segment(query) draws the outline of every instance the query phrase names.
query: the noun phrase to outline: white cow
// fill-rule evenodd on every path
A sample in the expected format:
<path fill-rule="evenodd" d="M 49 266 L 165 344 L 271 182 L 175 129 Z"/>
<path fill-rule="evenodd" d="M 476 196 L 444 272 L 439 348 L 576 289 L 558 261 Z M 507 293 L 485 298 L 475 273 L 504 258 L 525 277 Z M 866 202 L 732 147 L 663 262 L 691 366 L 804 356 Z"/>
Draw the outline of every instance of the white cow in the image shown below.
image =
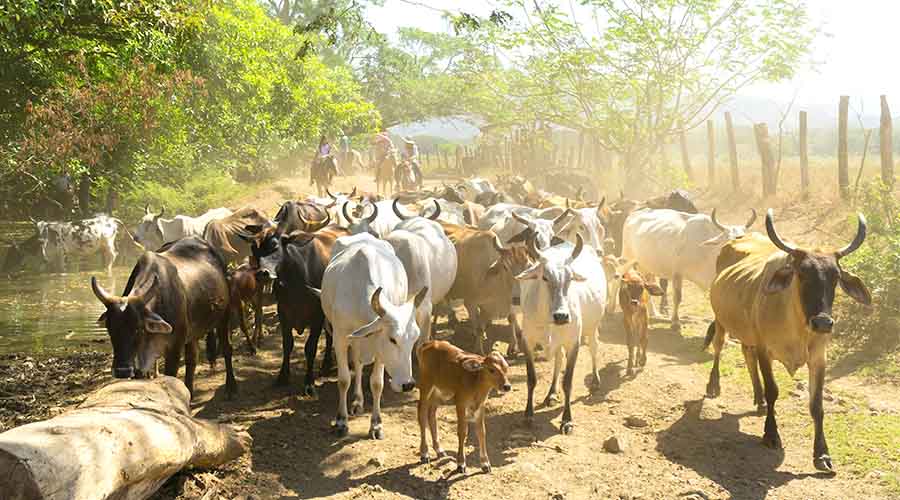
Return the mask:
<path fill-rule="evenodd" d="M 516 277 L 522 281 L 523 337 L 526 357 L 528 378 L 528 400 L 525 413 L 526 420 L 530 420 L 534 415 L 533 394 L 536 382 L 533 354 L 535 345 L 542 344 L 555 357 L 553 377 L 545 404 L 555 400 L 557 382 L 560 369 L 562 350 L 566 355 L 566 368 L 563 381 L 564 401 L 561 430 L 565 434 L 571 433 L 573 426 L 570 407 L 573 376 L 582 335 L 588 335 L 592 360 L 592 383 L 599 384 L 597 361 L 598 340 L 596 333 L 602 321 L 606 309 L 607 295 L 606 279 L 601 260 L 593 249 L 584 245 L 582 237 L 577 234 L 575 245 L 565 242 L 545 250 L 538 250 L 533 239 L 529 241 L 531 252 L 536 258 L 535 264 Z"/>
<path fill-rule="evenodd" d="M 505 245 L 519 243 L 523 245 L 531 234 L 535 234 L 538 248 L 548 248 L 554 240 L 554 235 L 565 241 L 570 235 L 574 240 L 574 233 L 570 230 L 571 212 L 559 207 L 551 207 L 543 209 L 539 209 L 515 204 L 499 203 L 487 209 L 478 224 L 480 230 L 493 230 Z"/>
<path fill-rule="evenodd" d="M 466 201 L 473 202 L 479 194 L 496 192 L 496 189 L 488 179 L 478 178 L 472 178 L 463 181 L 459 184 L 456 187 L 462 198 Z"/>
<path fill-rule="evenodd" d="M 636 261 L 642 272 L 672 280 L 674 303 L 671 326 L 675 331 L 680 329 L 679 307 L 681 302 L 683 278 L 693 282 L 704 290 L 709 289 L 716 275 L 716 260 L 723 245 L 745 234 L 757 218 L 755 209 L 745 225 L 722 225 L 717 221 L 715 208 L 710 216 L 703 214 L 691 214 L 668 209 L 641 209 L 629 215 L 624 224 L 622 257 L 626 262 Z"/>
<path fill-rule="evenodd" d="M 71 258 L 100 254 L 103 260 L 104 267 L 110 272 L 117 256 L 116 239 L 119 225 L 125 228 L 124 223 L 118 219 L 105 215 L 99 215 L 92 218 L 71 222 L 53 222 L 35 221 L 38 242 L 41 250 L 41 255 L 44 261 L 52 270 L 61 272 L 65 270 Z"/>
<path fill-rule="evenodd" d="M 380 412 L 385 369 L 391 377 L 391 388 L 397 392 L 409 392 L 416 386 L 412 376 L 411 355 L 420 333 L 416 320 L 416 309 L 424 300 L 428 290 L 421 289 L 412 300 L 407 300 L 408 290 L 405 269 L 389 243 L 379 240 L 367 233 L 339 238 L 334 245 L 332 260 L 324 272 L 321 291 L 312 290 L 320 295 L 323 311 L 332 326 L 334 345 L 338 369 L 339 402 L 335 427 L 339 435 L 346 435 L 348 428 L 347 394 L 350 384 L 349 357 L 352 349 L 355 373 L 355 396 L 350 411 L 355 414 L 362 412 L 364 405 L 362 382 L 363 365 L 375 363 L 370 378 L 373 406 L 369 436 L 377 440 L 384 437 Z"/>
<path fill-rule="evenodd" d="M 224 218 L 232 215 L 232 211 L 226 208 L 221 208 L 212 209 L 197 217 L 177 215 L 172 219 L 162 219 L 166 209 L 163 207 L 159 214 L 152 214 L 148 204 L 145 208 L 145 214 L 138 225 L 134 235 L 135 241 L 143 246 L 148 250 L 156 250 L 166 243 L 178 240 L 185 237 L 192 236 L 202 237 L 206 226 L 210 221 Z"/>
<path fill-rule="evenodd" d="M 428 288 L 425 302 L 417 309 L 416 318 L 424 339 L 431 339 L 431 321 L 433 310 L 433 305 L 442 301 L 450 290 L 456 277 L 458 262 L 456 248 L 445 233 L 441 225 L 433 220 L 419 216 L 411 217 L 402 214 L 395 200 L 393 210 L 398 217 L 403 219 L 385 239 L 394 249 L 405 270 L 410 291 Z M 442 213 L 439 204 L 433 216 Z"/>

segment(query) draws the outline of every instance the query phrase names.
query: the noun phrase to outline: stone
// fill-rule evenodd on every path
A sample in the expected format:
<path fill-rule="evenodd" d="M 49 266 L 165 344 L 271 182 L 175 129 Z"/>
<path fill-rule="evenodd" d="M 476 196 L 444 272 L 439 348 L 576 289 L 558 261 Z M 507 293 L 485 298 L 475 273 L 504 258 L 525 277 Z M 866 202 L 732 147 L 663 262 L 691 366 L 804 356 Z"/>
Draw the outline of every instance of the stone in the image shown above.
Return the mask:
<path fill-rule="evenodd" d="M 636 416 L 629 416 L 625 418 L 625 425 L 629 427 L 636 428 L 643 428 L 649 425 L 648 421 L 642 417 Z"/>
<path fill-rule="evenodd" d="M 604 441 L 603 446 L 604 450 L 610 453 L 621 453 L 625 452 L 626 448 L 626 442 L 623 437 L 614 435 Z"/>

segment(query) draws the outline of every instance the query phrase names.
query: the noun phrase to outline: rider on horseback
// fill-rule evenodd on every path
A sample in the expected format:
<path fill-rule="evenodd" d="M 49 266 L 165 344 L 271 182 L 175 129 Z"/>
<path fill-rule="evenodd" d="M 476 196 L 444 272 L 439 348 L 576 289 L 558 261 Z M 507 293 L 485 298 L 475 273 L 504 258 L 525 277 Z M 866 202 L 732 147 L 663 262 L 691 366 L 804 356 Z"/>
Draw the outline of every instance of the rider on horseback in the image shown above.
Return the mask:
<path fill-rule="evenodd" d="M 409 166 L 411 168 L 415 178 L 415 183 L 418 189 L 422 190 L 423 180 L 423 175 L 419 163 L 419 157 L 417 144 L 411 139 L 407 137 L 403 137 L 404 148 L 401 154 L 402 163 Z M 396 179 L 399 186 L 401 183 L 399 168 L 396 174 Z"/>

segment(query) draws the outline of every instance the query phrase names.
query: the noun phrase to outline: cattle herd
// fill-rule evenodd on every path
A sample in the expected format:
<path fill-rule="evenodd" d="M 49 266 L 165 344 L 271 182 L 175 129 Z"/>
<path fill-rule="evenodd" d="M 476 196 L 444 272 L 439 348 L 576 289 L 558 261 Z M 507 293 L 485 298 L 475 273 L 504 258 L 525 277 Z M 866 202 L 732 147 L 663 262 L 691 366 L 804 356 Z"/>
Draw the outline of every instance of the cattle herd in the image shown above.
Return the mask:
<path fill-rule="evenodd" d="M 252 349 L 260 341 L 262 306 L 276 303 L 284 356 L 277 383 L 289 384 L 294 335 L 307 329 L 303 393 L 315 396 L 318 341 L 324 331 L 327 343 L 321 371 L 337 368 L 339 394 L 334 431 L 346 436 L 349 417 L 364 412 L 363 366 L 372 365 L 369 382 L 373 398 L 369 437 L 383 440 L 381 397 L 387 372 L 392 391 L 407 392 L 419 388 L 420 459 L 429 460 L 426 433 L 430 432 L 434 453 L 444 455 L 437 436 L 436 413 L 439 403 L 453 401 L 458 422 L 458 471 L 465 471 L 464 447 L 470 422 L 475 423 L 482 470 L 491 470 L 485 446 L 485 400 L 492 391 L 509 391 L 508 359 L 523 353 L 527 369 L 526 421 L 534 417 L 535 350 L 540 346 L 555 365 L 546 400 L 556 400 L 560 370 L 564 403 L 560 432 L 572 433 L 571 395 L 577 356 L 582 343 L 589 344 L 592 361 L 591 383 L 599 384 L 597 333 L 610 313 L 621 307 L 627 340 L 627 377 L 646 364 L 649 320 L 657 312 L 652 297 L 661 296 L 660 313 L 667 313 L 667 283 L 673 283 L 672 329 L 680 328 L 679 307 L 685 278 L 709 292 L 714 318 L 707 331 L 706 346 L 713 345 L 715 356 L 706 396 L 719 396 L 719 356 L 727 333 L 742 344 L 759 411 L 766 411 L 763 444 L 781 447 L 775 416 L 778 391 L 772 372 L 772 360 L 780 361 L 792 373 L 804 364 L 809 367 L 810 412 L 815 425 L 813 457 L 817 470 L 834 470 L 822 428 L 825 349 L 833 327 L 832 306 L 837 285 L 856 301 L 868 304 L 872 298 L 861 280 L 841 268 L 840 259 L 859 248 L 866 236 L 866 221 L 860 214 L 856 238 L 846 247 L 835 250 L 803 248 L 784 240 L 776 230 L 771 209 L 765 216 L 765 234 L 750 231 L 758 215 L 754 210 L 744 224 L 728 225 L 698 211 L 685 192 L 677 191 L 649 200 L 573 201 L 536 190 L 525 179 L 509 177 L 492 182 L 474 178 L 431 191 L 396 193 L 392 199 L 356 191 L 284 202 L 271 222 L 260 211 L 216 209 L 197 217 L 178 215 L 168 220 L 146 208 L 132 239 L 147 250 L 136 262 L 121 296 L 106 290 L 95 277 L 90 281 L 94 293 L 107 309 L 98 320 L 109 332 L 113 349 L 112 374 L 118 378 L 154 376 L 161 357 L 166 375 L 177 375 L 183 353 L 186 367 L 185 384 L 192 393 L 200 340 L 205 339 L 207 360 L 213 364 L 220 353 L 226 363 L 226 395 L 236 394 L 230 331 L 238 323 Z M 117 218 L 100 216 L 75 223 L 38 222 L 36 236 L 7 252 L 6 272 L 20 264 L 25 248 L 39 248 L 45 260 L 59 267 L 72 255 L 101 253 L 108 268 L 116 257 Z M 440 314 L 457 330 L 456 305 L 465 306 L 474 353 L 433 337 L 432 324 Z M 487 326 L 496 319 L 508 319 L 511 331 L 506 356 L 485 346 Z M 244 319 L 245 304 L 253 306 L 257 323 L 251 335 Z M 348 405 L 352 374 L 354 392 Z"/>

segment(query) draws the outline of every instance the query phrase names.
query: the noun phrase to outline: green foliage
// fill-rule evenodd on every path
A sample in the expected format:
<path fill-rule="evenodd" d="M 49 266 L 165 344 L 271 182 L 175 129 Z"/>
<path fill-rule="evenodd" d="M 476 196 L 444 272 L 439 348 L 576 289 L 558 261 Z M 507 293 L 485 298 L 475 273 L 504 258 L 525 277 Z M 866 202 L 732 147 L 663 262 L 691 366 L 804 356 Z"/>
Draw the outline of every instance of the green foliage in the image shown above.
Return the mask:
<path fill-rule="evenodd" d="M 233 204 L 234 199 L 249 192 L 252 187 L 248 185 L 237 183 L 227 174 L 215 169 L 206 169 L 196 173 L 183 184 L 178 185 L 164 184 L 157 181 L 142 182 L 136 189 L 127 193 L 122 200 L 123 212 L 119 215 L 128 220 L 135 220 L 142 215 L 143 208 L 147 203 L 154 207 L 165 206 L 168 213 L 199 214 L 211 208 Z"/>

